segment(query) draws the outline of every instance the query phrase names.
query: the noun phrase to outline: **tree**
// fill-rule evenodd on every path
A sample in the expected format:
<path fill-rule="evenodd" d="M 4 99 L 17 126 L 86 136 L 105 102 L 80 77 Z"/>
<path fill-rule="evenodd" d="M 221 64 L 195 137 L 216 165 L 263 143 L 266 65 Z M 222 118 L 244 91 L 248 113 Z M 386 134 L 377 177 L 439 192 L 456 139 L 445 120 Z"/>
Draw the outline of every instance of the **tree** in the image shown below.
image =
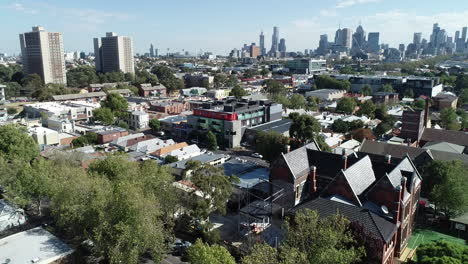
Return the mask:
<path fill-rule="evenodd" d="M 356 113 L 359 115 L 364 115 L 372 119 L 374 117 L 374 113 L 376 109 L 376 107 L 374 103 L 370 100 L 368 100 L 361 104 L 359 111 Z"/>
<path fill-rule="evenodd" d="M 365 84 L 361 91 L 361 94 L 364 96 L 369 96 L 373 94 L 372 89 L 369 85 L 366 84 L 366 86 Z"/>
<path fill-rule="evenodd" d="M 121 128 L 123 128 L 127 130 L 130 128 L 128 123 L 122 120 L 119 120 L 116 125 Z"/>
<path fill-rule="evenodd" d="M 346 81 L 341 80 L 337 80 L 329 76 L 325 75 L 319 75 L 315 77 L 315 83 L 318 89 L 333 89 L 344 90 L 348 91 L 350 89 L 351 85 L 349 81 L 345 80 Z"/>
<path fill-rule="evenodd" d="M 343 98 L 339 100 L 337 104 L 336 111 L 341 112 L 343 112 L 347 114 L 352 114 L 357 104 L 355 100 L 353 98 L 347 97 L 343 97 Z"/>
<path fill-rule="evenodd" d="M 465 190 L 468 188 L 468 169 L 459 161 L 443 161 L 435 160 L 423 168 L 423 180 L 422 193 L 426 196 L 439 208 L 446 213 L 447 216 L 452 217 L 468 211 L 468 195 Z"/>
<path fill-rule="evenodd" d="M 340 119 L 338 119 L 334 121 L 331 127 L 331 128 L 334 132 L 341 133 L 345 133 L 349 132 L 350 128 L 350 127 L 349 123 Z"/>
<path fill-rule="evenodd" d="M 170 93 L 183 89 L 185 86 L 183 80 L 179 79 L 178 78 L 174 76 L 174 72 L 169 68 L 164 66 L 156 66 L 151 70 L 153 74 L 155 74 L 161 83 L 167 88 L 167 92 Z"/>
<path fill-rule="evenodd" d="M 468 88 L 463 88 L 465 89 L 461 89 L 459 95 L 459 105 L 461 105 L 468 104 Z"/>
<path fill-rule="evenodd" d="M 214 85 L 215 88 L 219 88 L 224 87 L 228 79 L 225 74 L 216 74 L 213 81 Z"/>
<path fill-rule="evenodd" d="M 161 124 L 159 120 L 157 119 L 151 119 L 149 122 L 149 127 L 153 130 L 151 131 L 156 132 L 160 131 L 161 127 Z"/>
<path fill-rule="evenodd" d="M 231 74 L 228 78 L 225 84 L 225 86 L 230 87 L 234 87 L 238 82 L 238 80 L 237 75 L 233 74 Z"/>
<path fill-rule="evenodd" d="M 291 103 L 290 104 L 290 100 L 284 95 L 273 95 L 272 97 L 271 95 L 271 100 L 277 103 L 282 105 L 283 108 L 289 108 Z"/>
<path fill-rule="evenodd" d="M 178 161 L 178 158 L 174 156 L 170 155 L 168 155 L 164 158 L 164 162 L 167 164 L 173 163 Z"/>
<path fill-rule="evenodd" d="M 206 144 L 208 149 L 211 150 L 216 150 L 218 149 L 218 145 L 216 136 L 213 132 L 209 131 L 206 135 Z"/>
<path fill-rule="evenodd" d="M 316 211 L 307 209 L 297 213 L 291 221 L 286 221 L 286 237 L 283 246 L 287 248 L 296 248 L 299 252 L 303 252 L 307 257 L 310 263 L 330 263 L 345 264 L 356 263 L 362 259 L 365 255 L 363 247 L 357 247 L 357 243 L 354 238 L 349 228 L 350 221 L 339 215 L 334 215 L 321 219 Z"/>
<path fill-rule="evenodd" d="M 101 101 L 101 107 L 110 109 L 116 118 L 117 117 L 123 119 L 127 118 L 129 114 L 128 111 L 128 101 L 121 95 L 117 93 L 109 93 L 106 98 L 105 100 Z"/>
<path fill-rule="evenodd" d="M 374 129 L 374 133 L 379 137 L 385 134 L 393 128 L 394 127 L 385 122 L 382 122 Z"/>
<path fill-rule="evenodd" d="M 460 264 L 465 263 L 468 259 L 468 250 L 467 246 L 457 244 L 443 240 L 438 240 L 419 246 L 416 252 L 417 260 L 416 264 Z"/>
<path fill-rule="evenodd" d="M 426 104 L 425 100 L 421 99 L 419 99 L 415 101 L 413 105 L 413 108 L 417 110 L 422 110 L 424 109 Z"/>
<path fill-rule="evenodd" d="M 188 258 L 191 264 L 236 264 L 235 260 L 232 256 L 227 249 L 219 245 L 213 245 L 211 246 L 202 242 L 199 238 L 188 250 Z"/>
<path fill-rule="evenodd" d="M 453 108 L 449 107 L 443 109 L 440 114 L 441 123 L 444 128 L 452 130 L 459 130 L 460 128 L 459 124 L 457 123 L 457 119 L 458 117 L 455 110 Z"/>
<path fill-rule="evenodd" d="M 392 86 L 393 85 L 387 84 L 383 85 L 379 90 L 379 92 L 393 93 L 395 92 Z"/>
<path fill-rule="evenodd" d="M 293 122 L 290 128 L 289 133 L 290 131 L 290 136 L 294 138 L 303 144 L 307 144 L 308 143 L 318 136 L 321 128 L 320 124 L 314 117 L 307 115 L 301 115 L 294 113 L 288 117 L 293 120 Z"/>
<path fill-rule="evenodd" d="M 254 245 L 249 255 L 245 256 L 242 260 L 242 264 L 266 264 L 264 263 L 273 264 L 307 264 L 311 263 L 307 260 L 307 256 L 296 248 L 282 248 L 279 253 L 278 250 L 266 244 L 262 243 L 259 243 Z"/>
<path fill-rule="evenodd" d="M 464 73 L 458 75 L 456 80 L 455 83 L 455 90 L 458 92 L 462 90 L 463 89 L 467 89 L 468 87 L 468 74 Z"/>
<path fill-rule="evenodd" d="M 5 90 L 5 94 L 6 98 L 16 97 L 20 96 L 20 94 L 22 87 L 19 83 L 15 82 L 9 82 L 5 84 L 6 86 Z"/>
<path fill-rule="evenodd" d="M 36 143 L 31 136 L 27 135 L 26 130 L 15 125 L 5 125 L 0 127 L 0 153 L 7 160 L 11 161 L 16 159 L 26 161 L 30 161 L 37 157 L 39 153 L 39 147 Z"/>
<path fill-rule="evenodd" d="M 16 108 L 8 107 L 7 110 L 7 114 L 10 115 L 14 115 L 18 113 L 16 112 L 18 112 Z"/>
<path fill-rule="evenodd" d="M 248 69 L 244 71 L 243 76 L 245 78 L 252 78 L 259 73 L 256 70 Z"/>
<path fill-rule="evenodd" d="M 286 137 L 275 131 L 263 132 L 261 131 L 257 133 L 256 140 L 256 151 L 262 155 L 264 159 L 271 163 L 279 157 L 283 153 L 287 153 L 287 147 L 289 143 L 289 138 Z"/>
<path fill-rule="evenodd" d="M 290 106 L 288 106 L 292 109 L 302 109 L 305 107 L 306 103 L 304 96 L 303 96 L 300 94 L 295 93 L 295 94 L 292 95 L 290 99 Z"/>
<path fill-rule="evenodd" d="M 238 85 L 235 85 L 233 89 L 231 91 L 229 95 L 231 96 L 235 96 L 237 99 L 241 99 L 243 96 L 247 96 L 248 94 L 248 92 L 244 89 Z"/>
<path fill-rule="evenodd" d="M 80 66 L 78 67 L 69 69 L 66 74 L 67 80 L 67 85 L 71 87 L 86 87 L 94 83 L 98 83 L 99 81 L 95 68 L 90 66 Z"/>
<path fill-rule="evenodd" d="M 265 85 L 264 89 L 266 93 L 267 93 L 271 96 L 285 94 L 286 92 L 286 90 L 284 86 L 281 82 L 275 80 L 269 79 L 265 81 Z"/>
<path fill-rule="evenodd" d="M 226 203 L 230 196 L 233 190 L 232 183 L 234 182 L 238 182 L 238 178 L 234 176 L 229 177 L 224 174 L 224 169 L 219 167 L 215 167 L 209 164 L 203 164 L 193 170 L 190 180 L 198 189 L 202 195 L 202 199 L 194 200 L 192 207 L 192 214 L 197 219 L 205 220 L 213 212 L 217 210 L 222 214 L 226 214 Z"/>
<path fill-rule="evenodd" d="M 404 97 L 413 98 L 414 96 L 414 92 L 412 88 L 407 88 L 404 93 Z"/>
<path fill-rule="evenodd" d="M 88 132 L 87 134 L 79 137 L 72 140 L 72 143 L 71 143 L 74 148 L 84 147 L 84 146 L 97 144 L 98 142 L 97 134 L 92 132 Z"/>
<path fill-rule="evenodd" d="M 114 115 L 111 109 L 110 109 L 106 107 L 100 107 L 102 108 L 98 108 L 93 111 L 93 116 L 94 120 L 99 121 L 100 121 L 105 125 L 112 125 L 114 122 Z"/>

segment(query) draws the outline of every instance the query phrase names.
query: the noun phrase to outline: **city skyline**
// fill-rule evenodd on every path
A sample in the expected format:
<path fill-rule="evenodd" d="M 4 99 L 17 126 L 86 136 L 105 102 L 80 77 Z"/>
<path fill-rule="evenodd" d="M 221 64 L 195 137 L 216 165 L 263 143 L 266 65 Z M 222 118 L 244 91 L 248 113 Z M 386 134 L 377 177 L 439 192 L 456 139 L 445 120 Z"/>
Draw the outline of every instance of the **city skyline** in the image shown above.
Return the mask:
<path fill-rule="evenodd" d="M 138 7 L 118 2 L 112 6 L 85 0 L 79 3 L 61 3 L 57 1 L 38 2 L 30 0 L 24 1 L 8 1 L 0 6 L 6 20 L 14 19 L 15 23 L 5 29 L 1 52 L 18 54 L 20 50 L 17 39 L 17 34 L 25 31 L 35 25 L 40 25 L 54 32 L 63 33 L 65 51 L 84 51 L 89 52 L 93 50 L 93 37 L 104 32 L 115 31 L 134 39 L 135 53 L 146 54 L 151 43 L 163 53 L 184 50 L 191 52 L 210 51 L 216 54 L 227 55 L 231 49 L 240 47 L 244 43 L 258 42 L 258 37 L 263 28 L 267 53 L 271 46 L 272 28 L 277 25 L 280 29 L 280 37 L 287 40 L 288 51 L 301 51 L 305 49 L 314 49 L 318 46 L 320 35 L 326 34 L 332 40 L 338 26 L 355 30 L 360 21 L 366 32 L 380 32 L 380 43 L 387 43 L 394 47 L 401 43 L 407 44 L 412 42 L 414 32 L 422 32 L 422 37 L 429 39 L 433 24 L 437 23 L 446 30 L 448 36 L 455 37 L 455 30 L 461 30 L 468 15 L 468 3 L 464 1 L 452 1 L 453 5 L 449 6 L 433 1 L 415 1 L 408 3 L 402 1 L 374 0 L 338 0 L 327 3 L 319 3 L 313 8 L 308 8 L 307 1 L 299 1 L 294 5 L 271 10 L 270 14 L 256 13 L 244 21 L 237 17 L 246 16 L 238 7 L 231 7 L 233 12 L 227 12 L 220 4 L 210 0 L 204 6 L 209 15 L 205 17 L 195 16 L 189 13 L 190 8 L 204 9 L 187 1 L 178 4 L 170 3 L 152 4 L 143 0 Z M 177 12 L 172 18 L 164 11 L 155 16 L 145 9 L 156 11 L 164 8 Z M 406 4 L 404 9 L 398 8 L 398 1 Z M 251 8 L 259 8 L 265 4 L 255 3 Z M 301 9 L 290 10 L 301 4 Z M 270 1 L 273 6 L 280 1 Z M 419 4 L 424 2 L 429 8 Z"/>

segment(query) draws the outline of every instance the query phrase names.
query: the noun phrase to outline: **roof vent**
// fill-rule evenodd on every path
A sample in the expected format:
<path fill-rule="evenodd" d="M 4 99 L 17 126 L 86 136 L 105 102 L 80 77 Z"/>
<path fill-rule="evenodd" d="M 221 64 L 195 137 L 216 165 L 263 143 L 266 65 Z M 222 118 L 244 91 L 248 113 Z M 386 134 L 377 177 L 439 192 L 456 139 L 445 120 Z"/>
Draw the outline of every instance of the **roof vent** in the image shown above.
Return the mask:
<path fill-rule="evenodd" d="M 388 208 L 384 205 L 383 206 L 382 204 L 381 209 L 384 214 L 389 214 L 389 212 Z"/>

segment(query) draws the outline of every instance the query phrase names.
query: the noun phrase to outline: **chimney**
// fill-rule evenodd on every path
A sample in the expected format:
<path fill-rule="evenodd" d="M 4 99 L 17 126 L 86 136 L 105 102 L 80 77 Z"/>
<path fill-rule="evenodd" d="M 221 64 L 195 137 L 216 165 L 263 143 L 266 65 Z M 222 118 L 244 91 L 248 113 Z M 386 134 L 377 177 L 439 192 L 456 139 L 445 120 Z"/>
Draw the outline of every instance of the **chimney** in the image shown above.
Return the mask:
<path fill-rule="evenodd" d="M 388 154 L 384 157 L 386 157 L 387 164 L 391 164 L 391 156 L 392 155 Z"/>
<path fill-rule="evenodd" d="M 396 205 L 396 209 L 394 212 L 394 223 L 397 225 L 399 221 L 400 217 L 400 203 L 402 191 L 402 185 L 398 186 L 394 189 L 395 193 L 395 197 L 396 201 L 394 201 L 395 205 Z"/>
<path fill-rule="evenodd" d="M 402 202 L 404 198 L 404 194 L 406 190 L 406 185 L 407 179 L 404 175 L 401 179 L 402 192 L 401 197 Z"/>
<path fill-rule="evenodd" d="M 343 162 L 343 167 L 345 171 L 347 168 L 347 156 L 345 155 L 342 156 Z"/>
<path fill-rule="evenodd" d="M 309 182 L 310 180 L 310 186 L 309 184 L 310 189 L 310 193 L 313 194 L 317 191 L 316 180 L 316 170 L 317 170 L 316 166 L 312 166 L 311 168 L 310 177 Z"/>
<path fill-rule="evenodd" d="M 424 117 L 424 121 L 423 121 L 424 123 L 422 129 L 421 127 L 422 131 L 427 125 L 429 118 L 429 106 L 430 100 L 429 102 L 429 97 L 427 97 L 425 102 Z M 418 139 L 419 141 L 419 136 Z"/>

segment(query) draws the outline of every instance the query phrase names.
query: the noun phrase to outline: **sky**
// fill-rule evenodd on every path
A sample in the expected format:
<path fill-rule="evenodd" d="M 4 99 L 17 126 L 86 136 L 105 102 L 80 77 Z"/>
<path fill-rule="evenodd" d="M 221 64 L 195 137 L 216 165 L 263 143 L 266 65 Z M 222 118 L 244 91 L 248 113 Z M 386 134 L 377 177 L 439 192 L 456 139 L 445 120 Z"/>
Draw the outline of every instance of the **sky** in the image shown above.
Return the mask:
<path fill-rule="evenodd" d="M 162 53 L 186 50 L 190 52 L 210 51 L 220 55 L 226 55 L 234 48 L 240 48 L 245 43 L 259 42 L 259 33 L 264 30 L 267 51 L 270 47 L 273 26 L 280 27 L 280 38 L 285 38 L 288 51 L 300 51 L 317 48 L 320 34 L 328 34 L 329 41 L 333 41 L 335 32 L 339 25 L 350 28 L 354 31 L 360 22 L 366 32 L 380 32 L 380 41 L 395 46 L 401 43 L 410 43 L 414 32 L 422 32 L 424 38 L 428 39 L 431 32 L 433 23 L 437 23 L 452 36 L 464 26 L 468 26 L 468 0 L 288 0 L 239 0 L 235 1 L 219 0 L 111 0 L 0 0 L 1 24 L 0 53 L 18 54 L 20 50 L 18 34 L 31 31 L 31 26 L 40 25 L 50 32 L 61 32 L 63 36 L 65 51 L 93 51 L 93 37 L 105 36 L 105 32 L 116 32 L 120 35 L 133 37 L 135 53 L 147 53 L 151 42 Z"/>

